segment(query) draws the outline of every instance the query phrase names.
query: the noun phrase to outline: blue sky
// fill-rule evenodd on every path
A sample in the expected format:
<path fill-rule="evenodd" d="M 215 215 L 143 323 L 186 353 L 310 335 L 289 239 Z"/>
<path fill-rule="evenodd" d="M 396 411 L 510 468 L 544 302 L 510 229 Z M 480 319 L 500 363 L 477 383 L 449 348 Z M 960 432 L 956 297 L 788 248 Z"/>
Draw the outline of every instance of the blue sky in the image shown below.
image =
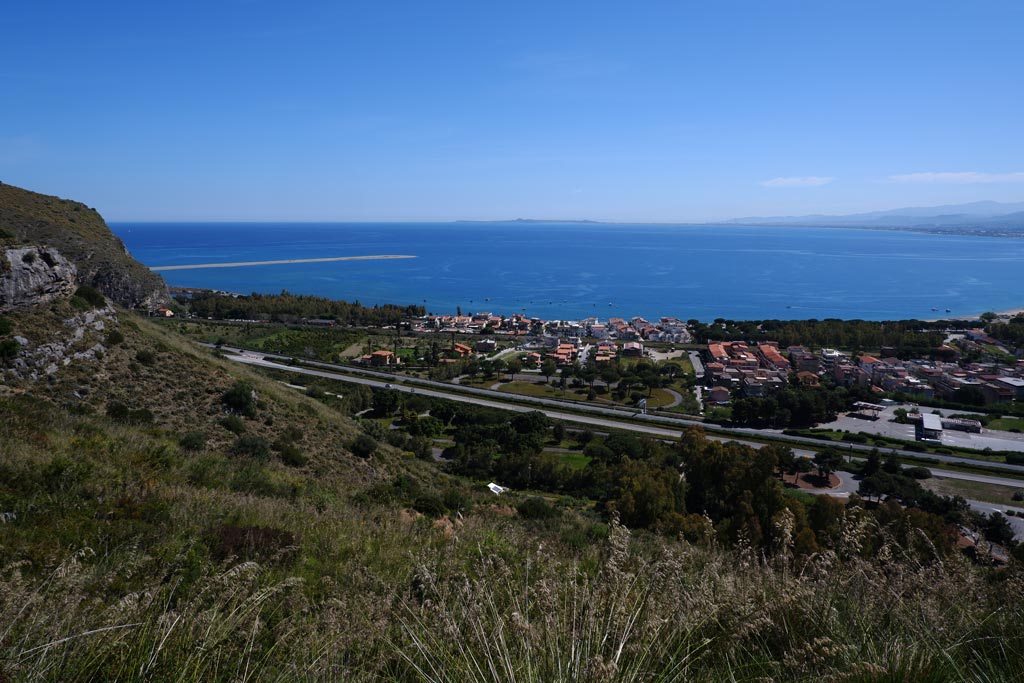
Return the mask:
<path fill-rule="evenodd" d="M 39 2 L 6 5 L 0 23 L 0 181 L 86 201 L 112 220 L 432 220 L 530 217 L 646 221 L 694 221 L 750 215 L 837 213 L 984 199 L 1024 201 L 1024 4 L 1017 0 L 860 2 L 745 0 L 650 2 L 267 2 L 256 0 L 189 2 Z"/>

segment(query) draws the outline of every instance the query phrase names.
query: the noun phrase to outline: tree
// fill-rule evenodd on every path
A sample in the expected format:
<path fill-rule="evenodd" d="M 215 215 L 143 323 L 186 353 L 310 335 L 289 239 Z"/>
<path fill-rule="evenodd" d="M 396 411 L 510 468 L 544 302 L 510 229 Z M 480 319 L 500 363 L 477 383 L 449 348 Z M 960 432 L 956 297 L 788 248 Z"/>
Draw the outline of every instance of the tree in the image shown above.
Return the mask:
<path fill-rule="evenodd" d="M 378 415 L 385 416 L 390 416 L 397 412 L 401 405 L 401 398 L 398 392 L 390 389 L 384 389 L 373 392 L 373 409 Z"/>
<path fill-rule="evenodd" d="M 519 373 L 522 369 L 522 362 L 517 358 L 514 357 L 506 362 L 505 368 L 509 375 L 509 380 L 514 382 L 515 374 Z"/>
<path fill-rule="evenodd" d="M 541 373 L 546 377 L 546 382 L 550 382 L 550 378 L 557 370 L 557 365 L 553 360 L 549 359 L 545 359 L 541 366 Z"/>
<path fill-rule="evenodd" d="M 835 471 L 842 462 L 842 454 L 834 449 L 827 448 L 817 453 L 814 457 L 814 464 L 817 468 L 820 476 L 826 479 Z"/>
<path fill-rule="evenodd" d="M 1009 547 L 1013 544 L 1014 538 L 1014 530 L 1004 515 L 998 512 L 993 512 L 985 521 L 982 527 L 982 531 L 987 541 Z"/>
<path fill-rule="evenodd" d="M 879 471 L 881 467 L 881 458 L 878 449 L 872 449 L 862 467 L 861 473 L 863 477 L 869 477 Z"/>

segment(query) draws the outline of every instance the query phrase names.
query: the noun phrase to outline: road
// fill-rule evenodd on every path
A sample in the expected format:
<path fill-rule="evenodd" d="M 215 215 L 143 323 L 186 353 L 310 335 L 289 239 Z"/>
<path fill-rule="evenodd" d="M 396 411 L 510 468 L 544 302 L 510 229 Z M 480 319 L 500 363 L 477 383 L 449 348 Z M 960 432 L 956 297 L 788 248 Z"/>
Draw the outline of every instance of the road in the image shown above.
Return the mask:
<path fill-rule="evenodd" d="M 821 448 L 830 444 L 821 440 L 798 436 L 784 435 L 776 431 L 737 427 L 722 427 L 697 420 L 639 413 L 633 410 L 601 406 L 585 402 L 572 402 L 563 400 L 504 393 L 482 388 L 454 386 L 444 382 L 402 376 L 384 372 L 304 360 L 304 365 L 332 370 L 334 374 L 331 378 L 344 380 L 354 376 L 377 378 L 379 387 L 384 383 L 403 384 L 449 392 L 444 397 L 453 399 L 453 390 L 463 394 L 489 398 L 500 403 L 500 407 L 509 407 L 508 401 L 513 398 L 519 403 L 527 403 L 548 408 L 559 408 L 605 416 L 639 421 L 681 430 L 687 427 L 699 427 L 710 433 L 727 434 L 734 437 L 761 438 L 790 444 Z M 1015 465 L 1004 463 L 992 463 L 964 457 L 938 454 L 925 454 L 909 451 L 885 448 L 880 450 L 884 453 L 894 452 L 898 455 L 911 458 L 926 457 L 942 463 L 961 465 L 993 465 L 1009 472 L 1017 472 L 1024 476 L 1024 465 Z M 868 445 L 836 442 L 833 446 L 849 453 L 868 453 L 877 448 Z M 256 352 L 247 352 L 251 355 L 288 361 L 288 357 Z M 247 353 L 241 349 L 224 346 L 221 350 L 238 354 Z M 578 415 L 573 415 L 571 419 L 580 422 L 588 422 Z M 293 370 L 293 366 L 283 365 L 280 369 Z M 1019 481 L 1013 485 L 1021 485 Z"/>
<path fill-rule="evenodd" d="M 676 439 L 680 437 L 680 430 L 632 422 L 625 422 L 607 417 L 582 415 L 554 410 L 544 407 L 525 406 L 463 393 L 457 393 L 401 383 L 398 379 L 383 373 L 384 377 L 360 377 L 352 374 L 288 365 L 265 359 L 262 354 L 240 352 L 226 357 L 231 360 L 257 366 L 379 388 L 389 388 L 400 392 L 420 395 L 516 412 L 527 412 L 538 410 L 553 419 L 608 429 L 616 429 L 641 433 L 652 436 Z M 1024 487 L 1021 480 L 991 475 L 968 473 L 928 468 L 933 476 L 1019 487 Z M 765 444 L 728 435 L 705 433 L 707 438 L 723 442 L 733 441 L 761 449 Z M 794 453 L 802 457 L 813 457 L 815 451 L 795 448 Z M 486 390 L 475 390 L 471 393 L 494 394 Z M 451 385 L 436 383 L 449 389 Z M 612 410 L 608 412 L 619 413 L 623 412 Z M 498 395 L 504 399 L 509 395 Z M 461 388 L 468 392 L 469 388 Z"/>
<path fill-rule="evenodd" d="M 228 359 L 241 363 L 380 388 L 388 388 L 405 393 L 416 394 L 516 412 L 531 412 L 536 408 L 400 384 L 394 384 L 378 379 L 373 379 L 302 367 L 286 365 L 243 352 L 237 355 L 228 355 Z M 681 436 L 679 431 L 647 425 L 623 422 L 605 418 L 586 416 L 543 409 L 544 414 L 554 419 L 607 428 L 639 432 L 647 435 L 675 438 Z M 1008 486 L 1021 486 L 1021 481 L 1002 477 L 933 469 L 929 469 L 933 476 L 997 484 Z M 834 489 L 807 491 L 811 493 L 847 497 L 857 490 L 858 483 L 849 472 L 838 471 L 841 485 Z M 996 511 L 1014 510 L 1024 513 L 1024 508 L 1016 508 L 973 500 L 967 500 L 971 508 L 987 514 Z M 709 439 L 722 442 L 734 441 L 757 448 L 764 448 L 765 444 L 711 434 L 705 434 Z M 1017 538 L 1024 538 L 1024 519 L 1007 516 Z M 813 457 L 814 451 L 794 449 L 794 453 L 801 457 Z"/>

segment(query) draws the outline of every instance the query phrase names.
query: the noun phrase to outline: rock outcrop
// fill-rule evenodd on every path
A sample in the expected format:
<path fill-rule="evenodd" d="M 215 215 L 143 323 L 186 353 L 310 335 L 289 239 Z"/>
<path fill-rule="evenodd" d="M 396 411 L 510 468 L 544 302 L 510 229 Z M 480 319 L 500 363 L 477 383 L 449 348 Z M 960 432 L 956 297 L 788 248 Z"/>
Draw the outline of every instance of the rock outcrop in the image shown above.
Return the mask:
<path fill-rule="evenodd" d="M 17 246 L 0 249 L 0 312 L 41 305 L 68 298 L 76 291 L 78 274 L 75 265 L 53 248 L 37 246 Z"/>
<path fill-rule="evenodd" d="M 0 247 L 6 242 L 21 244 L 40 244 L 56 249 L 77 267 L 77 284 L 90 286 L 117 303 L 130 308 L 156 308 L 169 302 L 170 298 L 164 280 L 131 256 L 120 239 L 114 235 L 96 210 L 78 202 L 41 194 L 0 183 Z"/>

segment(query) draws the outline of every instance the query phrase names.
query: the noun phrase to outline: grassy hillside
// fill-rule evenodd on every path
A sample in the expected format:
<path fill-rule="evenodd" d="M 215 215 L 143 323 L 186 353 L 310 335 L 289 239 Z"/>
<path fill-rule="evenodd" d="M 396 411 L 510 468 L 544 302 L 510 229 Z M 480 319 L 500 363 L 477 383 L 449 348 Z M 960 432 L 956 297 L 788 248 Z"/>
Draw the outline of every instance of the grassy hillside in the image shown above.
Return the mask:
<path fill-rule="evenodd" d="M 97 211 L 81 203 L 29 191 L 7 184 L 0 184 L 0 244 L 43 244 L 55 247 L 67 258 L 76 264 L 79 272 L 79 283 L 94 287 L 122 305 L 132 307 L 160 304 L 169 299 L 163 279 L 132 258 L 119 238 L 113 234 Z"/>
<path fill-rule="evenodd" d="M 38 382 L 5 379 L 0 408 L 0 681 L 776 681 L 1012 681 L 1024 677 L 1024 644 L 1018 626 L 1024 614 L 1024 577 L 1016 566 L 997 571 L 944 552 L 928 553 L 926 540 L 907 551 L 914 528 L 879 528 L 877 518 L 854 506 L 844 512 L 821 552 L 808 557 L 795 552 L 787 516 L 779 516 L 775 549 L 725 548 L 709 534 L 693 543 L 610 525 L 586 506 L 551 497 L 553 513 L 529 514 L 528 492 L 497 499 L 475 482 L 442 473 L 435 465 L 409 457 L 382 443 L 368 459 L 351 454 L 362 428 L 343 411 L 196 347 L 166 327 L 123 313 L 79 342 L 105 341 L 106 353 L 69 364 Z M 71 303 L 8 317 L 2 335 L 24 335 L 34 344 L 68 333 L 64 320 L 77 312 Z"/>

